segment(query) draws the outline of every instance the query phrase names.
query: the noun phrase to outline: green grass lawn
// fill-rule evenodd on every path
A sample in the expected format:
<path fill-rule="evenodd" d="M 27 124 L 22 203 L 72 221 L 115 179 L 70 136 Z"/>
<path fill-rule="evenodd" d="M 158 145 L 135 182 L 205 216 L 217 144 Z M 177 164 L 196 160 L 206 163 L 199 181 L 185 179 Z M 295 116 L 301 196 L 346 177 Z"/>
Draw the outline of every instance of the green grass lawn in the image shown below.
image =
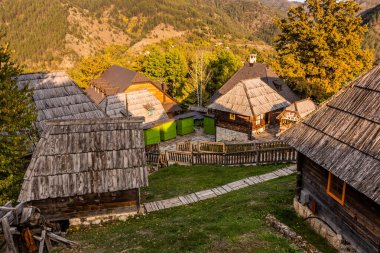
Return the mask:
<path fill-rule="evenodd" d="M 265 224 L 264 218 L 269 212 L 294 229 L 322 252 L 336 252 L 322 238 L 313 232 L 302 219 L 298 218 L 292 208 L 292 200 L 294 195 L 295 181 L 295 175 L 285 177 L 279 178 L 263 183 L 245 188 L 211 199 L 187 206 L 178 207 L 148 214 L 143 216 L 136 216 L 124 222 L 117 222 L 76 232 L 70 232 L 68 237 L 82 244 L 81 252 L 272 252 L 303 252 Z"/>
<path fill-rule="evenodd" d="M 287 166 L 290 164 L 278 164 L 276 165 L 250 166 L 181 166 L 175 165 L 163 168 L 149 176 L 149 187 L 141 188 L 141 199 L 143 203 L 159 200 L 166 199 L 212 188 L 245 178 L 257 175 L 268 173 Z"/>

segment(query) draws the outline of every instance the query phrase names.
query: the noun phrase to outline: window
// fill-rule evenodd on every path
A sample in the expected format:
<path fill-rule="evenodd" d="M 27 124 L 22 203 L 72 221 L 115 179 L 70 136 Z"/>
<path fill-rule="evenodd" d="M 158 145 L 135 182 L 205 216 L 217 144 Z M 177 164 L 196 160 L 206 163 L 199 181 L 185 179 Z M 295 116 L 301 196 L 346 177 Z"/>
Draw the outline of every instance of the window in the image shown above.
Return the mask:
<path fill-rule="evenodd" d="M 327 190 L 327 194 L 335 200 L 342 205 L 344 205 L 345 198 L 346 184 L 346 183 L 337 177 L 335 176 L 330 172 L 329 171 Z"/>
<path fill-rule="evenodd" d="M 260 125 L 263 118 L 263 114 L 258 115 L 256 116 L 256 120 L 255 124 L 258 125 Z"/>
<path fill-rule="evenodd" d="M 230 113 L 230 118 L 229 116 L 230 120 L 235 120 L 236 116 L 234 113 Z"/>
<path fill-rule="evenodd" d="M 148 110 L 148 115 L 151 116 L 154 114 L 154 110 L 155 109 L 151 108 L 149 109 Z"/>

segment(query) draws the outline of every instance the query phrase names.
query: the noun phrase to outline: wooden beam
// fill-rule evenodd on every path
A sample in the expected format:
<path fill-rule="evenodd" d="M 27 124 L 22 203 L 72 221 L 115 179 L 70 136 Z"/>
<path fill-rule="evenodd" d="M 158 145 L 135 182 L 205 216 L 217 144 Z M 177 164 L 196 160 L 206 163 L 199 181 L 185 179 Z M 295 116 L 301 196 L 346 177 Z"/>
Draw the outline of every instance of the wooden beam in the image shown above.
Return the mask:
<path fill-rule="evenodd" d="M 11 235 L 10 226 L 7 218 L 4 218 L 0 221 L 2 221 L 2 228 L 7 247 L 7 248 L 6 252 L 15 253 L 17 253 L 18 252 L 14 243 L 12 233 Z"/>
<path fill-rule="evenodd" d="M 39 245 L 39 249 L 38 253 L 43 253 L 44 245 L 45 244 L 46 230 L 43 230 L 41 236 L 41 240 Z"/>

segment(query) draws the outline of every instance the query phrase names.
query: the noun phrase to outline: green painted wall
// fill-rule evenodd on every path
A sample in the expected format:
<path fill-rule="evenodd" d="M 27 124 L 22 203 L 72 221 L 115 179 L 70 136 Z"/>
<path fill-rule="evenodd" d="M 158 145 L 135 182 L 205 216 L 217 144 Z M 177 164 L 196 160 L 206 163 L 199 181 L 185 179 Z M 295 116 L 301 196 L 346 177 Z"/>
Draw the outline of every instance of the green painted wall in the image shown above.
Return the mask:
<path fill-rule="evenodd" d="M 172 120 L 174 121 L 167 122 L 161 125 L 160 126 L 160 133 L 161 141 L 166 141 L 174 138 L 177 136 L 176 125 L 176 121 Z"/>
<path fill-rule="evenodd" d="M 216 134 L 215 121 L 215 119 L 210 117 L 205 116 L 204 119 L 204 132 L 207 134 Z"/>
<path fill-rule="evenodd" d="M 160 137 L 160 126 L 157 126 L 152 128 L 144 130 L 144 133 L 145 145 L 149 145 L 156 144 L 160 143 L 161 138 Z"/>
<path fill-rule="evenodd" d="M 180 135 L 185 135 L 194 132 L 194 118 L 192 117 L 188 117 L 190 118 L 181 119 L 177 120 L 177 134 Z"/>

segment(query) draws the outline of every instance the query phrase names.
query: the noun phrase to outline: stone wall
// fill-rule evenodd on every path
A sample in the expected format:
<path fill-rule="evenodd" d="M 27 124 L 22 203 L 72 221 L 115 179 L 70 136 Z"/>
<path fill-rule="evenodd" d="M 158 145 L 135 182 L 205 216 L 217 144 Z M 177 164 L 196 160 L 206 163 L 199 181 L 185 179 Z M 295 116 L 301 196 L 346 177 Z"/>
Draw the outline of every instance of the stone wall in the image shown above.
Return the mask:
<path fill-rule="evenodd" d="M 222 141 L 241 141 L 245 142 L 249 140 L 248 134 L 220 127 L 216 127 L 216 140 L 217 142 Z"/>
<path fill-rule="evenodd" d="M 316 217 L 308 207 L 303 205 L 294 197 L 293 205 L 294 203 L 294 208 L 297 214 L 306 220 L 312 228 L 314 230 L 324 238 L 335 248 L 341 252 L 358 252 L 353 249 L 349 243 L 343 238 L 341 234 L 339 234 L 334 231 L 324 222 Z"/>

